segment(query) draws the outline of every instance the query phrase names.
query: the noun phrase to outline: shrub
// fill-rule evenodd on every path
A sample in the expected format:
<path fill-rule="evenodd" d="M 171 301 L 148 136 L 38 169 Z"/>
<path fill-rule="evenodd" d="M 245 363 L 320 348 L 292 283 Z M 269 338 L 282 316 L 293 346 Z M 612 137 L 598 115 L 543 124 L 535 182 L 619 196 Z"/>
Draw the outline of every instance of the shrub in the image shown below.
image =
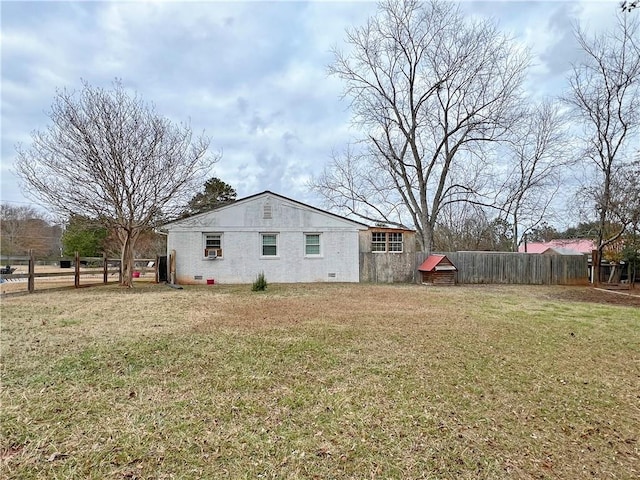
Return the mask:
<path fill-rule="evenodd" d="M 261 272 L 257 277 L 257 278 L 253 283 L 252 287 L 252 291 L 265 291 L 267 287 L 267 282 L 266 280 L 263 272 Z"/>

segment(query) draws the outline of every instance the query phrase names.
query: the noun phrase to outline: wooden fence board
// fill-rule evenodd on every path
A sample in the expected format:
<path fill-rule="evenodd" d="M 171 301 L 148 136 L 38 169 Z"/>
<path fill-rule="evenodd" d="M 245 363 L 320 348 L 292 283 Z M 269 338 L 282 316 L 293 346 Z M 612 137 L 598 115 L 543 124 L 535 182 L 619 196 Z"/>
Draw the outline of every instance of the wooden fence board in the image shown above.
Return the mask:
<path fill-rule="evenodd" d="M 463 284 L 526 284 L 549 285 L 588 285 L 588 262 L 586 256 L 578 255 L 546 255 L 523 253 L 497 252 L 437 252 L 447 256 L 458 269 L 457 282 Z M 396 254 L 360 253 L 360 281 L 378 283 L 405 282 L 417 282 L 421 278 L 417 271 L 418 266 L 427 258 L 424 252 Z"/>
<path fill-rule="evenodd" d="M 447 257 L 458 267 L 458 282 L 465 284 L 485 283 L 500 284 L 572 285 L 588 284 L 588 262 L 586 257 L 581 255 L 545 255 L 522 253 L 498 252 L 446 252 Z"/>

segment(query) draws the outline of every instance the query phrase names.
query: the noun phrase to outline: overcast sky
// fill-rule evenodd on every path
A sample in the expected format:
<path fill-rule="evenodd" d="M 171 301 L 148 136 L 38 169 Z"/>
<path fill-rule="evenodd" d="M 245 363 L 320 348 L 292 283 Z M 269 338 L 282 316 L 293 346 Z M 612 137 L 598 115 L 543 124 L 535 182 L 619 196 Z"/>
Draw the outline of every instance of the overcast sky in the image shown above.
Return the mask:
<path fill-rule="evenodd" d="M 16 143 L 30 144 L 30 131 L 44 129 L 48 124 L 47 114 L 57 88 L 79 88 L 82 78 L 94 86 L 109 87 L 115 77 L 120 78 L 125 86 L 156 105 L 157 112 L 177 122 L 189 121 L 196 132 L 204 131 L 212 137 L 211 150 L 224 152 L 211 174 L 234 186 L 240 198 L 268 190 L 320 207 L 323 203 L 305 188 L 306 180 L 320 172 L 334 150 L 341 150 L 352 135 L 347 101 L 340 99 L 341 80 L 326 75 L 331 46 L 341 47 L 346 26 L 361 24 L 376 11 L 376 3 L 331 1 L 218 2 L 97 2 L 1 1 L 1 70 L 1 201 L 23 206 L 32 202 L 23 195 L 13 171 Z M 466 1 L 460 5 L 470 15 L 493 16 L 504 30 L 531 47 L 536 59 L 528 85 L 533 95 L 560 94 L 572 61 L 579 55 L 571 33 L 576 21 L 589 28 L 614 23 L 618 0 L 592 2 L 582 1 L 566 2 Z"/>

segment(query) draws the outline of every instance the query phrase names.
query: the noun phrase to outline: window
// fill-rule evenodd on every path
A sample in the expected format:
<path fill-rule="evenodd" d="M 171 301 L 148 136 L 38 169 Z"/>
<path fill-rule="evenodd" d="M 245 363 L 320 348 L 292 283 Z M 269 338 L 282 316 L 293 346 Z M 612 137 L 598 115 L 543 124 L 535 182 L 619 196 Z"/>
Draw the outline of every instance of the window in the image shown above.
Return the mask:
<path fill-rule="evenodd" d="M 305 234 L 305 256 L 320 256 L 321 252 L 320 243 L 320 234 Z"/>
<path fill-rule="evenodd" d="M 403 250 L 403 234 L 398 232 L 390 232 L 387 234 L 388 240 L 388 252 L 397 252 L 401 253 Z"/>
<path fill-rule="evenodd" d="M 372 232 L 372 245 L 371 252 L 386 252 L 386 232 Z"/>
<path fill-rule="evenodd" d="M 204 251 L 204 256 L 208 258 L 213 256 L 220 257 L 222 256 L 222 234 L 214 234 L 210 233 L 204 235 L 204 242 L 205 246 Z"/>
<path fill-rule="evenodd" d="M 372 232 L 372 237 L 371 252 L 384 252 L 403 253 L 403 234 L 400 232 Z"/>
<path fill-rule="evenodd" d="M 274 257 L 278 255 L 277 249 L 277 234 L 268 233 L 270 234 L 264 233 L 266 234 L 261 234 L 262 240 L 262 256 L 272 256 Z"/>

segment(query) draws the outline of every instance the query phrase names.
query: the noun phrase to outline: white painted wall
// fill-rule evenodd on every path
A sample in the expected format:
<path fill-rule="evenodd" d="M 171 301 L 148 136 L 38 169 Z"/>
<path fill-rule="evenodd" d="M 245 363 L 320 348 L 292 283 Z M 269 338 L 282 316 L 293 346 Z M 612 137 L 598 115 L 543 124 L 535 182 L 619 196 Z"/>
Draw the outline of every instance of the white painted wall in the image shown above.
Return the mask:
<path fill-rule="evenodd" d="M 308 282 L 359 282 L 359 231 L 367 228 L 359 223 L 318 210 L 269 192 L 242 200 L 223 208 L 170 224 L 165 227 L 168 232 L 168 252 L 176 250 L 176 279 L 178 284 L 191 284 L 206 283 L 208 279 L 214 279 L 216 283 L 252 283 L 260 272 L 264 272 L 267 281 L 279 283 Z M 207 260 L 204 255 L 206 233 L 218 233 L 222 235 L 222 258 Z M 262 257 L 262 233 L 275 233 L 278 237 L 278 257 Z M 320 233 L 321 256 L 305 256 L 305 233 Z M 271 208 L 271 219 L 265 217 L 265 204 Z"/>

